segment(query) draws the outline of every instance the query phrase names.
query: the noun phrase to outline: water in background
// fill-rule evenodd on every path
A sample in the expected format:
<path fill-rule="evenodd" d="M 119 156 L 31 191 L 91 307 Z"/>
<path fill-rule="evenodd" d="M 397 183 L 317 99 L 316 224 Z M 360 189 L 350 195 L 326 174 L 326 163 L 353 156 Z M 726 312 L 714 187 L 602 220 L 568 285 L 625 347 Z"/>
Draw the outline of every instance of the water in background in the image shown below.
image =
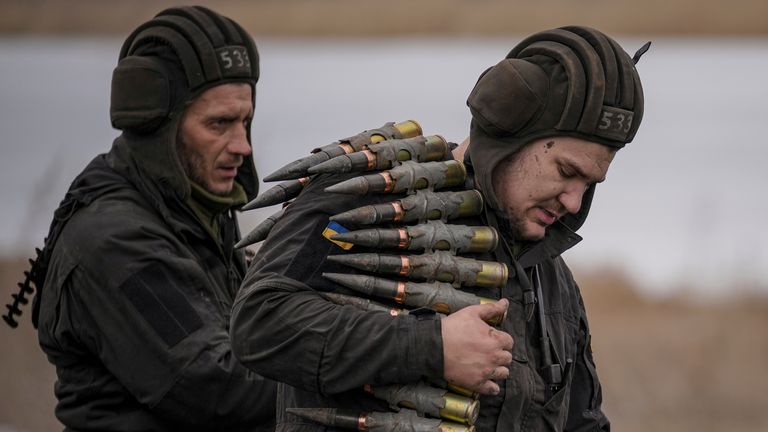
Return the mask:
<path fill-rule="evenodd" d="M 664 294 L 684 286 L 698 294 L 725 296 L 734 290 L 761 289 L 768 294 L 768 231 L 765 226 L 768 149 L 763 127 L 768 119 L 768 39 L 657 39 L 638 66 L 645 85 L 646 110 L 644 122 L 636 139 L 617 155 L 605 183 L 600 185 L 589 219 L 580 232 L 586 239 L 565 257 L 574 266 L 584 268 L 606 264 L 625 269 L 651 294 Z M 469 114 L 464 101 L 481 71 L 499 61 L 520 38 L 495 39 L 397 38 L 362 40 L 258 40 L 262 63 L 253 133 L 258 170 L 265 175 L 313 148 L 388 122 L 416 118 L 428 134 L 440 134 L 458 143 L 468 134 Z M 119 40 L 0 38 L 0 203 L 0 257 L 28 254 L 43 240 L 52 212 L 72 179 L 96 153 L 107 151 L 116 133 L 109 125 L 109 83 L 119 48 Z M 243 215 L 244 232 L 277 209 L 272 208 Z M 631 53 L 641 46 L 645 39 L 624 39 L 621 43 Z"/>

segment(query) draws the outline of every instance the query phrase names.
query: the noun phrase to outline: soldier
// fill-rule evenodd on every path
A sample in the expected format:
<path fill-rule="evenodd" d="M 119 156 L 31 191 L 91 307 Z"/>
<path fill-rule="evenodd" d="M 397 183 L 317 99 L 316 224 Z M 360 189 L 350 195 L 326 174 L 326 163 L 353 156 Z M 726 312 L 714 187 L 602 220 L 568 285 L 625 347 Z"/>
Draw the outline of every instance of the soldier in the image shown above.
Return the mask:
<path fill-rule="evenodd" d="M 248 370 L 234 359 L 228 334 L 230 310 L 245 271 L 244 255 L 233 247 L 239 236 L 234 210 L 256 196 L 258 184 L 251 148 L 250 127 L 259 68 L 257 48 L 245 30 L 232 20 L 203 7 L 173 7 L 138 27 L 124 42 L 112 80 L 111 122 L 121 133 L 108 153 L 97 156 L 74 181 L 56 213 L 45 246 L 29 276 L 39 285 L 33 312 L 41 346 L 58 371 L 56 416 L 70 430 L 134 431 L 223 430 L 274 431 L 275 383 Z"/>
<path fill-rule="evenodd" d="M 472 116 L 469 139 L 453 151 L 453 160 L 445 162 L 405 162 L 389 170 L 354 178 L 349 174 L 316 174 L 277 220 L 246 279 L 234 305 L 232 325 L 233 351 L 247 367 L 279 381 L 278 429 L 282 431 L 320 431 L 346 427 L 364 430 L 470 430 L 503 432 L 529 430 L 609 430 L 609 423 L 601 408 L 601 390 L 592 356 L 586 313 L 576 281 L 560 255 L 581 240 L 575 232 L 585 221 L 597 184 L 603 181 L 615 153 L 634 138 L 643 115 L 643 94 L 635 64 L 642 50 L 632 59 L 613 39 L 594 29 L 573 26 L 536 33 L 522 41 L 503 60 L 482 74 L 467 100 Z M 437 415 L 425 404 L 422 389 L 393 400 L 392 395 L 421 380 L 480 393 L 479 416 L 443 413 L 451 404 L 446 396 Z M 362 293 L 417 308 L 411 311 L 379 306 L 352 296 Z M 405 413 L 380 413 L 414 406 L 420 414 L 458 421 L 448 424 Z M 365 158 L 351 154 L 326 163 L 350 168 Z M 378 169 L 382 153 L 373 145 L 361 153 Z M 424 254 L 382 254 L 378 248 L 422 249 Z M 429 189 L 447 187 L 446 191 L 413 192 L 425 186 Z M 332 171 L 317 166 L 308 173 Z M 380 400 L 366 395 L 388 394 Z M 409 193 L 405 197 L 380 192 Z M 481 226 L 494 230 L 496 239 Z M 421 225 L 400 227 L 415 221 Z"/>

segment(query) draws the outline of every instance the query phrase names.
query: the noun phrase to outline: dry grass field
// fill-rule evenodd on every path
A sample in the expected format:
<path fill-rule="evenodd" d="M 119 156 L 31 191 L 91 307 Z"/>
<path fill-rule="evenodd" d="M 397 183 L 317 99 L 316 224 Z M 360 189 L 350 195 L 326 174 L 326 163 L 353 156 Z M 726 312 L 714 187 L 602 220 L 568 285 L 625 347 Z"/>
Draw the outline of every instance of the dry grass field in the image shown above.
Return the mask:
<path fill-rule="evenodd" d="M 680 300 L 650 301 L 637 295 L 632 286 L 619 272 L 608 270 L 576 273 L 584 292 L 594 338 L 593 347 L 604 387 L 604 407 L 614 423 L 614 430 L 625 432 L 689 432 L 731 432 L 768 430 L 768 374 L 764 369 L 768 364 L 768 299 L 742 299 L 720 304 L 699 304 Z M 61 429 L 53 415 L 55 373 L 38 347 L 27 309 L 19 329 L 12 331 L 4 325 L 0 329 L 0 385 L 3 401 L 0 405 L 0 431 L 34 432 Z M 0 300 L 5 303 L 21 274 L 23 262 L 0 263 Z"/>

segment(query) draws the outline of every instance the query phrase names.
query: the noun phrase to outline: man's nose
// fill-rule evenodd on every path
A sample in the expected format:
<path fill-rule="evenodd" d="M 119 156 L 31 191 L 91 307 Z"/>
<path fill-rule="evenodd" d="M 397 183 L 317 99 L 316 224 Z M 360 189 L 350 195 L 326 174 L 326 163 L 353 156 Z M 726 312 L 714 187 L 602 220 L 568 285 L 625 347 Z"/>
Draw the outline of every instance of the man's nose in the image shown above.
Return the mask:
<path fill-rule="evenodd" d="M 228 147 L 229 151 L 234 154 L 241 155 L 244 157 L 248 156 L 252 153 L 252 149 L 250 144 L 248 140 L 247 130 L 245 125 L 237 128 L 233 135 Z"/>
<path fill-rule="evenodd" d="M 565 191 L 562 192 L 558 197 L 558 199 L 567 212 L 573 214 L 577 213 L 581 207 L 583 196 L 587 189 L 584 185 L 573 183 L 574 184 L 569 184 Z"/>

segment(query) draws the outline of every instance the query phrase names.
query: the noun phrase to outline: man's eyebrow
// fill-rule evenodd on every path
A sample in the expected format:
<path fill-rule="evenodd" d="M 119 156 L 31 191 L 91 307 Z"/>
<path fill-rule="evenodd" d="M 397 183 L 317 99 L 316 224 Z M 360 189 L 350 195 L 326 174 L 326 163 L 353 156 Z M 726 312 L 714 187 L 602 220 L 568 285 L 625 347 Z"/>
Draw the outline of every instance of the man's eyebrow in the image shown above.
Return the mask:
<path fill-rule="evenodd" d="M 595 179 L 591 176 L 586 173 L 577 163 L 572 160 L 568 158 L 564 158 L 564 162 L 572 168 L 576 172 L 578 176 L 590 181 L 594 183 L 601 183 L 605 181 L 605 176 Z"/>

